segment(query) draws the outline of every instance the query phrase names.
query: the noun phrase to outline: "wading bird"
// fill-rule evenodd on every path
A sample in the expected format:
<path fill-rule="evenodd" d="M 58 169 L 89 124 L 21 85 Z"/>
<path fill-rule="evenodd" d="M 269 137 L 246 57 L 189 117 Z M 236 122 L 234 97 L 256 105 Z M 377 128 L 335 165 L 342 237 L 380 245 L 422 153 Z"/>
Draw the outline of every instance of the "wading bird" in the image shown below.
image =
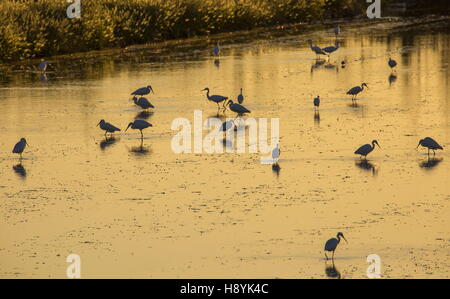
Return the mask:
<path fill-rule="evenodd" d="M 25 138 L 21 138 L 19 142 L 14 146 L 12 153 L 21 155 L 20 156 L 20 159 L 22 159 L 22 153 L 23 153 L 25 149 L 28 144 Z"/>
<path fill-rule="evenodd" d="M 133 98 L 134 103 L 138 106 L 145 110 L 149 109 L 150 108 L 155 108 L 148 100 L 148 99 L 144 97 L 138 98 L 135 95 Z"/>
<path fill-rule="evenodd" d="M 229 98 L 224 96 L 218 95 L 210 95 L 210 89 L 208 88 L 206 88 L 201 91 L 207 91 L 207 92 L 206 96 L 208 100 L 216 103 L 218 107 L 219 110 L 220 108 L 219 103 L 222 102 L 224 103 L 223 108 L 225 108 L 225 101 Z"/>
<path fill-rule="evenodd" d="M 347 93 L 348 95 L 352 95 L 352 100 L 356 100 L 356 96 L 365 89 L 364 88 L 364 87 L 368 88 L 368 87 L 367 83 L 362 83 L 361 86 L 357 86 L 350 89 Z"/>
<path fill-rule="evenodd" d="M 143 134 L 142 130 L 143 130 L 149 127 L 152 127 L 152 124 L 148 123 L 147 121 L 141 120 L 135 120 L 135 121 L 128 124 L 126 131 L 131 127 L 131 129 L 135 129 L 139 130 L 141 134 L 141 138 L 143 139 Z"/>
<path fill-rule="evenodd" d="M 372 143 L 372 145 L 368 144 L 362 146 L 357 150 L 356 150 L 354 154 L 360 155 L 360 158 L 364 157 L 366 160 L 367 155 L 371 153 L 375 148 L 375 144 L 381 149 L 380 145 L 378 144 L 377 140 L 373 140 Z"/>
<path fill-rule="evenodd" d="M 340 34 L 341 30 L 339 25 L 338 25 L 334 28 L 334 32 L 336 39 L 339 34 Z"/>
<path fill-rule="evenodd" d="M 315 45 L 314 45 L 312 40 L 309 40 L 307 41 L 310 46 L 311 50 L 315 53 L 317 58 L 319 58 L 321 54 L 322 55 L 327 55 L 321 48 Z"/>
<path fill-rule="evenodd" d="M 132 95 L 139 96 L 143 97 L 142 96 L 150 94 L 150 92 L 154 93 L 154 92 L 151 86 L 149 84 L 149 86 L 137 89 L 137 90 L 132 93 L 130 94 Z"/>
<path fill-rule="evenodd" d="M 244 100 L 243 91 L 242 87 L 240 90 L 240 94 L 238 95 L 237 100 L 239 104 L 242 104 Z"/>
<path fill-rule="evenodd" d="M 232 100 L 229 100 L 226 105 L 228 105 L 231 111 L 232 111 L 238 114 L 236 118 L 240 116 L 242 116 L 245 114 L 250 113 L 252 112 L 243 106 L 239 104 L 234 103 Z"/>
<path fill-rule="evenodd" d="M 390 58 L 389 59 L 388 64 L 392 71 L 394 71 L 394 69 L 397 65 L 397 62 L 394 60 Z"/>
<path fill-rule="evenodd" d="M 329 56 L 334 52 L 339 49 L 340 45 L 339 41 L 336 41 L 334 46 L 329 46 L 322 49 L 325 53 Z"/>
<path fill-rule="evenodd" d="M 279 146 L 279 144 L 277 144 L 277 145 L 272 151 L 273 166 L 274 165 L 278 165 L 278 161 L 281 153 Z"/>
<path fill-rule="evenodd" d="M 314 98 L 313 103 L 315 107 L 315 110 L 319 110 L 318 109 L 320 105 L 320 96 L 316 96 L 318 97 Z"/>
<path fill-rule="evenodd" d="M 44 73 L 44 71 L 45 73 L 49 64 L 49 62 L 43 60 L 39 63 L 38 67 L 40 71 Z"/>
<path fill-rule="evenodd" d="M 337 238 L 333 238 L 328 240 L 325 245 L 324 249 L 326 258 L 327 260 L 329 259 L 326 253 L 328 250 L 328 252 L 332 252 L 332 259 L 334 259 L 334 254 L 337 247 L 341 240 L 341 237 L 348 243 L 344 236 L 342 232 L 340 232 L 337 234 Z"/>
<path fill-rule="evenodd" d="M 101 127 L 99 128 L 105 131 L 105 138 L 107 134 L 108 133 L 112 134 L 111 135 L 117 131 L 121 131 L 120 129 L 102 119 L 102 120 L 96 125 Z"/>
<path fill-rule="evenodd" d="M 427 137 L 419 141 L 419 143 L 416 149 L 420 146 L 425 147 L 428 149 L 428 155 L 430 154 L 430 150 L 433 150 L 433 155 L 435 155 L 435 150 L 443 150 L 443 147 L 436 142 L 433 138 Z"/>
<path fill-rule="evenodd" d="M 219 56 L 220 54 L 220 46 L 218 41 L 215 47 L 214 45 L 213 52 L 214 56 Z"/>

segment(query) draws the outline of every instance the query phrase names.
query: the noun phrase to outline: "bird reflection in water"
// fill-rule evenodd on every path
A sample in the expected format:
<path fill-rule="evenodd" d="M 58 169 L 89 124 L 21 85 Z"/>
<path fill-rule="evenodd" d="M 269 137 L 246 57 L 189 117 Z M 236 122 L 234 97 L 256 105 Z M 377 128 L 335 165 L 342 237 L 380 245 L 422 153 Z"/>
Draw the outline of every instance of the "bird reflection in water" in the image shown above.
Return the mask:
<path fill-rule="evenodd" d="M 281 169 L 280 165 L 278 164 L 273 164 L 272 166 L 272 170 L 274 174 L 276 174 L 277 177 L 279 177 Z"/>
<path fill-rule="evenodd" d="M 325 273 L 328 278 L 337 279 L 341 279 L 341 274 L 337 269 L 334 263 L 334 261 L 333 260 L 331 265 L 326 262 L 325 265 Z"/>
<path fill-rule="evenodd" d="M 141 139 L 141 141 L 140 146 L 135 146 L 130 149 L 130 152 L 138 156 L 145 156 L 150 154 L 151 152 L 150 148 L 145 146 L 144 147 L 143 139 Z"/>
<path fill-rule="evenodd" d="M 100 142 L 100 149 L 103 150 L 104 150 L 109 147 L 113 145 L 121 139 L 113 136 L 110 137 L 105 137 L 105 139 Z"/>
<path fill-rule="evenodd" d="M 373 177 L 378 175 L 378 170 L 374 164 L 365 159 L 363 159 L 355 162 L 355 165 L 359 168 L 365 171 L 372 172 Z"/>
<path fill-rule="evenodd" d="M 20 178 L 25 179 L 27 175 L 26 170 L 21 163 L 18 164 L 13 166 L 13 169 L 14 171 Z"/>
<path fill-rule="evenodd" d="M 136 119 L 148 120 L 152 115 L 153 117 L 154 112 L 152 111 L 147 111 L 145 110 L 140 112 L 135 116 L 135 120 Z"/>
<path fill-rule="evenodd" d="M 221 64 L 220 59 L 216 59 L 214 60 L 214 64 L 218 69 L 220 66 L 220 62 Z"/>
<path fill-rule="evenodd" d="M 419 166 L 424 169 L 429 170 L 433 169 L 435 167 L 440 164 L 443 160 L 443 158 L 428 157 L 428 159 L 419 163 Z"/>
<path fill-rule="evenodd" d="M 314 116 L 314 121 L 316 125 L 320 125 L 320 119 L 321 121 L 320 116 L 320 115 L 319 111 L 315 111 Z"/>
<path fill-rule="evenodd" d="M 388 78 L 389 86 L 391 86 L 397 79 L 397 75 L 392 73 L 393 74 L 390 74 Z"/>
<path fill-rule="evenodd" d="M 316 59 L 314 63 L 311 67 L 311 73 L 312 73 L 316 70 L 322 67 L 323 67 L 326 62 L 326 60 L 320 59 Z"/>

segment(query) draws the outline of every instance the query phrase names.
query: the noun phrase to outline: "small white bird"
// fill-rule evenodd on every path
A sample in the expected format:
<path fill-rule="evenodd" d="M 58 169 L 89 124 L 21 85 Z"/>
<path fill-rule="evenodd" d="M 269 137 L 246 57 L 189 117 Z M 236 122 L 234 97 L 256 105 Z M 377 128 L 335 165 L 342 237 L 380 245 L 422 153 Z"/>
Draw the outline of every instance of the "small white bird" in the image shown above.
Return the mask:
<path fill-rule="evenodd" d="M 120 129 L 102 119 L 97 125 L 98 127 L 99 125 L 101 129 L 105 131 L 105 138 L 107 134 L 108 133 L 112 134 L 111 135 L 117 131 L 121 131 Z"/>
<path fill-rule="evenodd" d="M 240 92 L 240 93 L 237 98 L 238 103 L 241 104 L 244 102 L 243 90 L 241 87 Z"/>
<path fill-rule="evenodd" d="M 367 155 L 371 153 L 375 148 L 375 144 L 381 149 L 380 145 L 378 144 L 377 140 L 373 140 L 372 143 L 372 145 L 368 144 L 361 146 L 360 148 L 356 150 L 354 154 L 360 155 L 362 159 L 363 156 L 366 160 Z"/>
<path fill-rule="evenodd" d="M 278 161 L 281 153 L 279 146 L 279 144 L 277 144 L 277 145 L 272 151 L 273 166 L 274 165 L 278 165 Z"/>
<path fill-rule="evenodd" d="M 146 121 L 142 120 L 136 120 L 133 122 L 129 123 L 126 130 L 124 131 L 127 131 L 131 126 L 131 129 L 135 129 L 139 130 L 141 134 L 141 138 L 143 138 L 143 130 L 149 127 L 150 127 L 154 126 Z"/>
<path fill-rule="evenodd" d="M 22 159 L 22 153 L 23 153 L 25 149 L 28 144 L 25 138 L 21 138 L 19 142 L 14 146 L 12 153 L 18 154 L 20 155 L 20 159 Z"/>

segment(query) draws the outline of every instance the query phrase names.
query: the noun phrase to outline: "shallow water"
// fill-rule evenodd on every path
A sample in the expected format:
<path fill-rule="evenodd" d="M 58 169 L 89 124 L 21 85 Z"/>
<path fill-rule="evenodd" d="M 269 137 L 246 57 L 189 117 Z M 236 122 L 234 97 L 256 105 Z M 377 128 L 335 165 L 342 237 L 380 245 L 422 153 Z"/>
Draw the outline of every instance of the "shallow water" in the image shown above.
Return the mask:
<path fill-rule="evenodd" d="M 320 46 L 333 45 L 334 37 L 329 30 L 293 34 L 233 43 L 223 42 L 220 63 L 215 63 L 209 52 L 215 40 L 175 46 L 171 50 L 126 52 L 97 60 L 87 57 L 65 61 L 55 60 L 46 77 L 34 72 L 20 70 L 1 73 L 0 148 L 0 277 L 66 277 L 66 257 L 73 252 L 81 256 L 83 277 L 222 278 L 324 278 L 328 277 L 365 278 L 368 265 L 366 258 L 370 253 L 381 256 L 381 277 L 404 278 L 449 277 L 449 208 L 450 192 L 448 177 L 450 168 L 449 31 L 441 26 L 425 25 L 399 30 L 388 24 L 344 26 L 340 48 L 328 62 L 317 61 L 305 42 L 311 37 Z M 174 154 L 171 148 L 171 139 L 178 131 L 170 130 L 174 118 L 194 119 L 194 110 L 202 110 L 204 118 L 216 115 L 217 109 L 200 90 L 206 87 L 215 93 L 235 98 L 243 87 L 246 105 L 254 118 L 280 118 L 281 154 L 279 173 L 260 163 L 260 154 Z M 137 131 L 122 132 L 107 142 L 96 124 L 102 118 L 124 129 L 129 122 L 143 117 L 155 126 L 144 131 L 143 144 Z M 142 115 L 129 96 L 130 92 L 151 83 L 156 93 L 148 98 L 157 108 L 148 115 Z M 326 240 L 334 236 L 341 230 L 349 242 L 339 244 L 334 264 L 324 261 L 323 246 Z M 445 149 L 429 160 L 424 149 L 415 150 L 418 140 L 427 136 L 435 138 Z M 352 152 L 376 138 L 381 145 L 364 162 Z M 345 91 L 366 81 L 370 87 L 358 97 L 357 106 L 353 106 Z M 11 154 L 12 147 L 23 136 L 29 143 L 22 162 Z M 389 54 L 399 62 L 395 81 L 387 64 Z M 315 114 L 312 100 L 319 94 L 322 101 L 319 114 Z"/>

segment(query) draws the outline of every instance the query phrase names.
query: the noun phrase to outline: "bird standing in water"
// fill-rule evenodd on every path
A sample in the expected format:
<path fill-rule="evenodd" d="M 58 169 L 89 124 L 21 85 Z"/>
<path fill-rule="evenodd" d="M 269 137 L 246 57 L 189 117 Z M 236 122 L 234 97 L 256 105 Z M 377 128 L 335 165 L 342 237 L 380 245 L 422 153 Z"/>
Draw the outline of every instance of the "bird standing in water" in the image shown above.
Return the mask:
<path fill-rule="evenodd" d="M 342 232 L 340 232 L 337 234 L 337 238 L 333 238 L 328 240 L 325 245 L 324 249 L 326 258 L 327 260 L 329 259 L 326 253 L 328 250 L 328 252 L 332 252 L 332 259 L 334 259 L 334 254 L 337 247 L 341 240 L 341 237 L 348 243 L 344 236 Z"/>
<path fill-rule="evenodd" d="M 392 71 L 396 71 L 395 70 L 394 68 L 397 66 L 397 62 L 394 60 L 390 58 L 389 59 L 388 64 Z"/>
<path fill-rule="evenodd" d="M 364 88 L 364 87 L 368 88 L 368 87 L 367 83 L 362 83 L 361 86 L 356 86 L 350 89 L 347 93 L 348 95 L 352 95 L 352 101 L 356 100 L 356 96 L 365 89 Z"/>
<path fill-rule="evenodd" d="M 144 97 L 138 98 L 135 95 L 133 98 L 134 103 L 138 106 L 142 108 L 144 110 L 146 110 L 150 108 L 155 108 L 148 100 L 148 99 Z"/>
<path fill-rule="evenodd" d="M 138 89 L 132 93 L 131 94 L 131 95 L 140 96 L 142 96 L 141 97 L 149 94 L 152 93 L 154 94 L 154 92 L 152 88 L 152 86 L 148 85 L 150 86 L 148 86 L 141 88 Z"/>
<path fill-rule="evenodd" d="M 243 91 L 242 87 L 240 90 L 240 94 L 238 95 L 237 100 L 239 104 L 242 104 L 244 100 Z"/>
<path fill-rule="evenodd" d="M 319 47 L 315 45 L 314 45 L 312 40 L 309 40 L 307 41 L 310 46 L 311 50 L 316 54 L 316 58 L 320 58 L 320 55 L 327 55 L 327 53 L 326 53 Z"/>
<path fill-rule="evenodd" d="M 420 146 L 424 147 L 428 149 L 428 155 L 430 154 L 430 150 L 433 150 L 433 155 L 435 155 L 435 150 L 443 150 L 443 147 L 437 143 L 434 139 L 430 137 L 427 137 L 419 141 L 419 143 L 416 149 Z"/>
<path fill-rule="evenodd" d="M 318 109 L 320 105 L 320 96 L 316 96 L 318 97 L 314 98 L 313 103 L 315 107 L 315 110 L 319 110 Z"/>
<path fill-rule="evenodd" d="M 20 159 L 22 159 L 22 153 L 23 153 L 25 149 L 28 144 L 25 138 L 21 138 L 19 142 L 14 146 L 12 153 L 18 154 L 20 155 Z"/>
<path fill-rule="evenodd" d="M 125 131 L 127 131 L 131 126 L 131 129 L 136 129 L 140 131 L 141 135 L 141 139 L 143 139 L 143 130 L 149 127 L 152 127 L 152 124 L 148 123 L 147 121 L 141 120 L 135 120 L 134 122 L 130 122 Z"/>
<path fill-rule="evenodd" d="M 357 150 L 353 153 L 361 156 L 360 158 L 364 157 L 366 159 L 368 154 L 370 154 L 375 148 L 375 144 L 381 149 L 380 145 L 378 144 L 377 140 L 373 140 L 372 143 L 372 145 L 368 144 L 362 146 Z"/>
<path fill-rule="evenodd" d="M 97 125 L 98 127 L 99 125 L 101 129 L 105 131 L 105 138 L 107 135 L 107 133 L 110 133 L 111 135 L 117 131 L 121 131 L 120 129 L 111 124 L 107 122 L 104 121 L 106 120 L 101 120 Z"/>
<path fill-rule="evenodd" d="M 223 107 L 225 110 L 225 101 L 229 98 L 224 96 L 218 95 L 210 95 L 210 89 L 208 88 L 206 88 L 201 91 L 207 91 L 207 92 L 206 96 L 208 100 L 216 103 L 219 110 L 220 108 L 219 103 L 223 102 L 224 103 Z"/>
<path fill-rule="evenodd" d="M 250 113 L 252 112 L 243 106 L 239 104 L 234 103 L 232 100 L 229 100 L 226 105 L 228 105 L 231 111 L 232 111 L 238 114 L 236 118 L 240 116 L 242 116 L 245 114 Z"/>

